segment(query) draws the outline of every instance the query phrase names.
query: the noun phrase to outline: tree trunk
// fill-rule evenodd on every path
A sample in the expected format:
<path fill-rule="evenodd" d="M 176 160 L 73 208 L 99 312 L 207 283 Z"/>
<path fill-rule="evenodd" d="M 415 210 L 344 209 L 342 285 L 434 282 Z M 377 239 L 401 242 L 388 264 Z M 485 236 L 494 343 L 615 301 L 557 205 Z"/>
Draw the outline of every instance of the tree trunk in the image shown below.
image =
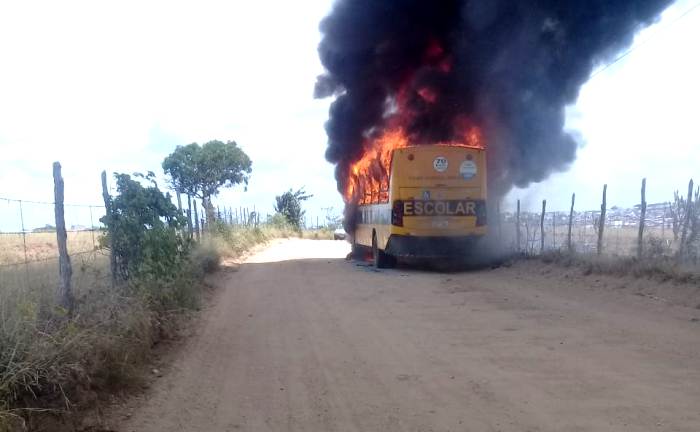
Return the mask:
<path fill-rule="evenodd" d="M 204 210 L 206 219 L 206 229 L 209 230 L 211 229 L 211 224 L 216 220 L 217 220 L 215 208 L 212 204 L 210 196 L 203 196 L 202 199 L 202 206 Z M 205 226 L 202 226 L 203 231 Z"/>

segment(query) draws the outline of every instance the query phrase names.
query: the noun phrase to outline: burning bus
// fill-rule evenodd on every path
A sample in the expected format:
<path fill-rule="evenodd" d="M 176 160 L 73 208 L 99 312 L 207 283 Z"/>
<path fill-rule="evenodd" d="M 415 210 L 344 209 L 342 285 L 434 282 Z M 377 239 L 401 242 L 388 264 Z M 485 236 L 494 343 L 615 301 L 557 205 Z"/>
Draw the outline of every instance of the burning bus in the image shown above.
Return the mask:
<path fill-rule="evenodd" d="M 354 254 L 358 256 L 371 249 L 375 267 L 391 267 L 397 258 L 452 258 L 465 256 L 477 240 L 486 234 L 487 227 L 486 210 L 486 155 L 477 130 L 472 130 L 463 143 L 452 142 L 429 145 L 409 145 L 407 139 L 400 133 L 389 133 L 373 142 L 373 149 L 352 166 L 345 197 L 346 201 L 353 209 L 351 232 Z"/>
<path fill-rule="evenodd" d="M 671 0 L 627 0 L 592 2 L 536 2 L 443 0 L 439 2 L 386 0 L 372 1 L 336 0 L 330 14 L 320 23 L 322 38 L 317 52 L 325 70 L 316 81 L 315 96 L 333 98 L 325 127 L 328 139 L 325 159 L 334 164 L 338 189 L 345 198 L 346 230 L 354 240 L 355 248 L 372 248 L 378 265 L 390 265 L 394 256 L 451 256 L 485 233 L 486 178 L 485 153 L 489 154 L 489 200 L 494 203 L 515 186 L 525 187 L 567 167 L 574 160 L 580 142 L 566 129 L 566 107 L 577 102 L 579 90 L 594 70 L 631 42 L 636 31 L 654 21 Z M 481 135 L 488 144 L 484 150 Z"/>

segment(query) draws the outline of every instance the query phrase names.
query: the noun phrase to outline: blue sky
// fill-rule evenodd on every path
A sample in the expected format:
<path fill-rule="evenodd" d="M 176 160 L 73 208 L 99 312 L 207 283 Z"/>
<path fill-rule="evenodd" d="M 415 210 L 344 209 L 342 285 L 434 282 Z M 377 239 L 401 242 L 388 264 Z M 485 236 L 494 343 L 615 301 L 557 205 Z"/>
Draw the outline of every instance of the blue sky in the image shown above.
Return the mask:
<path fill-rule="evenodd" d="M 64 168 L 67 202 L 101 203 L 99 177 L 101 170 L 130 172 L 151 170 L 161 174 L 160 161 L 178 145 L 215 139 L 236 140 L 253 159 L 253 176 L 247 192 L 240 188 L 224 191 L 217 199 L 222 206 L 255 206 L 264 213 L 272 212 L 273 197 L 286 189 L 304 186 L 315 196 L 307 205 L 310 216 L 322 215 L 329 206 L 339 213 L 343 203 L 336 191 L 332 166 L 323 158 L 326 142 L 323 126 L 330 101 L 312 99 L 315 78 L 322 70 L 315 51 L 319 40 L 318 21 L 329 12 L 332 2 L 319 0 L 295 2 L 269 0 L 254 2 L 173 2 L 169 1 L 104 3 L 90 1 L 0 2 L 0 173 L 0 197 L 52 201 L 51 162 L 60 160 Z M 568 127 L 579 132 L 584 141 L 577 160 L 569 169 L 525 190 L 511 191 L 504 208 L 518 198 L 534 209 L 546 197 L 551 208 L 566 209 L 571 192 L 575 190 L 581 208 L 596 208 L 603 182 L 609 184 L 609 204 L 627 206 L 637 203 L 640 177 L 648 177 L 649 201 L 668 200 L 675 188 L 683 188 L 700 167 L 700 134 L 697 117 L 700 94 L 700 60 L 696 54 L 700 40 L 700 7 L 677 21 L 677 17 L 698 1 L 681 0 L 664 13 L 662 21 L 637 36 L 632 54 L 596 75 L 582 89 L 578 103 L 568 109 Z M 33 212 L 30 226 L 51 223 L 51 213 Z M 0 222 L 12 217 L 0 207 Z"/>

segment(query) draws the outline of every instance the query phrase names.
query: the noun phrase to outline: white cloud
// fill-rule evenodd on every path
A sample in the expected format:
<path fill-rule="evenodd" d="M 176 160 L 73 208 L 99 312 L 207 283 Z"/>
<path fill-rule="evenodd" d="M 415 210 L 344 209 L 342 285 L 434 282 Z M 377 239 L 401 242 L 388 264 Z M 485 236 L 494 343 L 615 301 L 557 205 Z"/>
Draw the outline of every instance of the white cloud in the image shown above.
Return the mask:
<path fill-rule="evenodd" d="M 99 174 L 101 170 L 129 172 L 150 170 L 160 172 L 160 162 L 176 145 L 215 139 L 235 139 L 254 160 L 254 173 L 248 192 L 228 191 L 221 194 L 221 205 L 256 205 L 270 212 L 274 196 L 289 187 L 305 186 L 317 195 L 310 207 L 341 206 L 332 175 L 332 166 L 323 159 L 326 138 L 322 127 L 329 102 L 312 100 L 314 79 L 322 70 L 315 51 L 319 40 L 318 23 L 331 7 L 327 0 L 299 3 L 280 1 L 240 2 L 121 2 L 111 4 L 91 1 L 47 2 L 7 2 L 0 5 L 0 132 L 0 195 L 50 201 L 52 197 L 51 162 L 59 159 L 64 167 L 67 201 L 100 203 Z"/>

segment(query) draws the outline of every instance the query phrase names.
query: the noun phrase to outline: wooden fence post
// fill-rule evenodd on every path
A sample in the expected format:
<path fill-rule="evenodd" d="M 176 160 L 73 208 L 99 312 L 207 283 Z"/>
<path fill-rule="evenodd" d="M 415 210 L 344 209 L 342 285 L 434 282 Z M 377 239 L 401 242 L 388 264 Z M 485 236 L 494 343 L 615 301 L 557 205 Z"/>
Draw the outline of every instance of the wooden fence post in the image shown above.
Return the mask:
<path fill-rule="evenodd" d="M 607 184 L 605 184 L 603 188 L 603 194 L 601 208 L 601 213 L 599 221 L 598 235 L 597 248 L 597 253 L 599 256 L 602 252 L 603 246 L 603 238 L 605 223 L 606 211 L 606 207 L 607 203 L 606 202 Z"/>
<path fill-rule="evenodd" d="M 568 228 L 567 241 L 567 247 L 569 252 L 573 252 L 572 245 L 572 227 L 574 210 L 575 198 L 575 193 L 572 193 L 571 202 L 571 206 L 570 211 Z"/>
<path fill-rule="evenodd" d="M 53 162 L 55 216 L 57 242 L 59 254 L 59 283 L 57 295 L 58 304 L 67 310 L 68 314 L 72 316 L 74 305 L 74 299 L 71 286 L 72 270 L 70 259 L 67 248 L 67 235 L 65 223 L 64 206 L 64 182 L 61 173 L 61 166 L 59 162 Z"/>
<path fill-rule="evenodd" d="M 542 254 L 544 251 L 545 236 L 544 227 L 544 223 L 546 207 L 546 200 L 542 200 L 542 211 L 540 221 L 541 246 L 540 253 Z"/>
<path fill-rule="evenodd" d="M 647 204 L 645 197 L 646 185 L 646 178 L 643 178 L 642 182 L 641 191 L 641 208 L 637 244 L 637 255 L 638 259 L 641 259 L 643 254 L 643 233 L 645 226 L 645 220 Z"/>
<path fill-rule="evenodd" d="M 102 192 L 105 208 L 105 224 L 108 230 L 109 247 L 110 251 L 110 268 L 112 279 L 112 285 L 114 286 L 119 279 L 117 264 L 117 258 L 114 247 L 114 235 L 109 230 L 113 229 L 112 221 L 113 213 L 111 199 L 107 185 L 107 178 L 106 171 L 102 171 L 101 176 Z"/>
<path fill-rule="evenodd" d="M 193 200 L 194 204 L 194 212 L 195 226 L 195 230 L 196 240 L 199 241 L 200 239 L 200 227 L 199 218 L 196 200 Z"/>
<path fill-rule="evenodd" d="M 689 223 L 691 211 L 692 200 L 692 196 L 694 184 L 692 179 L 690 179 L 688 189 L 688 193 L 686 201 L 686 211 L 684 217 L 683 225 L 682 229 L 681 240 L 679 251 L 679 257 L 682 259 L 685 253 L 687 238 L 687 231 Z"/>
<path fill-rule="evenodd" d="M 516 219 L 516 249 L 519 254 L 520 251 L 521 236 L 520 229 L 520 201 L 518 198 L 517 202 Z"/>

